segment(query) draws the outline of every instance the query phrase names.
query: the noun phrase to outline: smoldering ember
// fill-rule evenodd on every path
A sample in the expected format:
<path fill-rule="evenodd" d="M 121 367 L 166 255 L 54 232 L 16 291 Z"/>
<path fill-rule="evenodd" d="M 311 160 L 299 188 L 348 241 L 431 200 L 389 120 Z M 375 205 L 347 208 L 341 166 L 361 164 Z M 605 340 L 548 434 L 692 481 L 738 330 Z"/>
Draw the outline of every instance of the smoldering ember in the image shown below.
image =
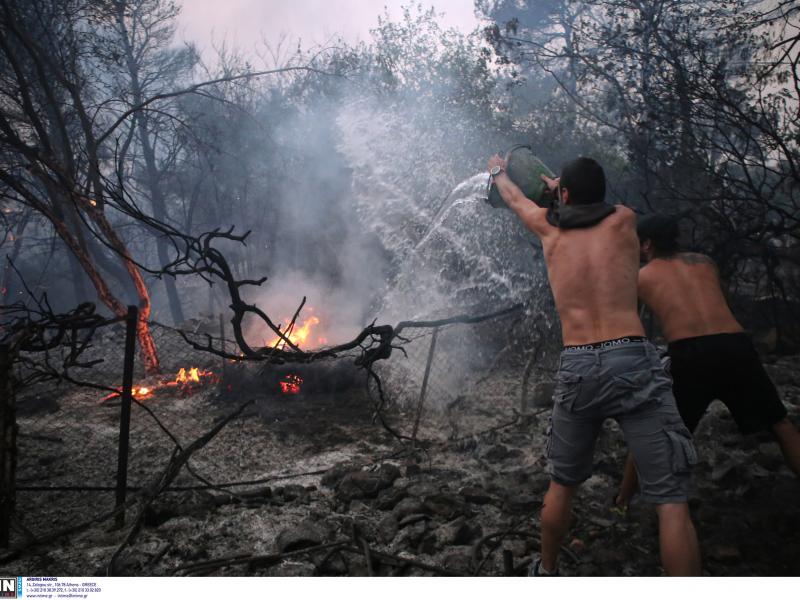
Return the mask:
<path fill-rule="evenodd" d="M 437 11 L 415 4 L 377 16 L 367 41 L 295 42 L 300 32 L 250 48 L 226 42 L 210 53 L 176 38 L 181 6 L 170 0 L 0 0 L 0 198 L 2 266 L 0 333 L 0 567 L 7 573 L 30 575 L 476 576 L 694 574 L 744 576 L 800 576 L 800 84 L 800 4 L 765 0 L 474 1 L 478 26 L 471 34 L 446 27 Z"/>

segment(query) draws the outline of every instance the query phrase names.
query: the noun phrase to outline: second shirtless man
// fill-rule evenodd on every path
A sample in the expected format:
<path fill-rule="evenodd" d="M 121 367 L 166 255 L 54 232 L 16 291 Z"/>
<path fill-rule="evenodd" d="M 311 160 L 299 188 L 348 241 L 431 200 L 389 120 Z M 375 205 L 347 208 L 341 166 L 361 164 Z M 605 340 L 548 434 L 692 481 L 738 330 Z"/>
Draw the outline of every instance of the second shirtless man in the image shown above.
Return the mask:
<path fill-rule="evenodd" d="M 591 476 L 595 441 L 606 417 L 616 419 L 638 464 L 642 496 L 656 505 L 659 522 L 660 551 L 663 568 L 668 575 L 701 575 L 701 565 L 696 535 L 688 509 L 689 470 L 696 457 L 690 436 L 678 413 L 671 389 L 671 382 L 662 367 L 655 349 L 646 339 L 637 310 L 637 279 L 640 253 L 634 212 L 618 204 L 603 218 L 576 226 L 574 218 L 569 229 L 551 212 L 529 200 L 505 173 L 505 160 L 495 155 L 487 163 L 501 196 L 529 230 L 540 238 L 556 307 L 561 320 L 563 345 L 554 394 L 551 433 L 547 451 L 551 482 L 544 499 L 541 515 L 541 558 L 534 563 L 531 575 L 556 574 L 559 549 L 569 527 L 572 499 L 580 484 Z M 564 166 L 560 179 L 542 178 L 558 196 L 563 215 L 591 206 L 602 209 L 605 193 L 605 177 L 601 166 L 592 159 L 581 157 Z"/>
<path fill-rule="evenodd" d="M 725 298 L 717 269 L 712 259 L 702 254 L 680 251 L 678 243 L 679 232 L 677 220 L 663 215 L 649 215 L 640 219 L 638 227 L 642 260 L 645 264 L 639 272 L 639 297 L 658 318 L 667 342 L 674 382 L 673 389 L 681 416 L 689 429 L 694 432 L 712 400 L 720 399 L 730 411 L 740 431 L 745 434 L 768 430 L 774 433 L 790 469 L 800 477 L 800 433 L 787 417 L 787 412 L 750 339 L 732 313 Z M 617 502 L 620 507 L 627 507 L 636 489 L 636 471 L 629 457 Z"/>

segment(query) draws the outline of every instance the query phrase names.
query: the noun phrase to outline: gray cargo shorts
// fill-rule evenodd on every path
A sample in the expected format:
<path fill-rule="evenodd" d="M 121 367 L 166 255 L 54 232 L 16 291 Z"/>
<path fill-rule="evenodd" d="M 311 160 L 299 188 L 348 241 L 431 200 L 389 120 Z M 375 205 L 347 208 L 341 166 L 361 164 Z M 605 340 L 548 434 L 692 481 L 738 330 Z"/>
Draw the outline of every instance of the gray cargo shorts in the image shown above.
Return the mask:
<path fill-rule="evenodd" d="M 678 413 L 672 391 L 672 381 L 664 370 L 655 348 L 647 341 L 629 343 L 605 349 L 573 349 L 562 352 L 555 386 L 550 438 L 547 445 L 548 468 L 553 481 L 566 486 L 578 485 L 591 476 L 595 441 L 605 418 L 613 418 L 618 422 L 635 461 L 642 499 L 657 504 L 686 502 L 688 498 L 690 471 L 697 459 L 691 436 Z"/>

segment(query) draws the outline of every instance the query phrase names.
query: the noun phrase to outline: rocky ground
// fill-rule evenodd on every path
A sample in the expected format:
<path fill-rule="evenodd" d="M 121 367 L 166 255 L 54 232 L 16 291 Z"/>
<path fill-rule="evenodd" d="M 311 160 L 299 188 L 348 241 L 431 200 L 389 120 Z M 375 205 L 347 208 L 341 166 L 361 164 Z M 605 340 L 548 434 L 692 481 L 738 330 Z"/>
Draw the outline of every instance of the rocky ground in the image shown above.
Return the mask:
<path fill-rule="evenodd" d="M 403 446 L 373 421 L 371 404 L 362 388 L 281 398 L 271 392 L 202 390 L 184 398 L 158 394 L 146 404 L 185 446 L 250 393 L 260 399 L 191 459 L 191 469 L 213 483 L 257 481 L 247 485 L 164 492 L 142 514 L 141 529 L 115 560 L 115 573 L 131 575 L 523 575 L 539 545 L 537 511 L 548 482 L 543 455 L 548 411 L 516 414 L 519 373 L 496 373 L 449 410 L 425 412 L 415 447 Z M 716 402 L 696 433 L 701 462 L 696 469 L 691 504 L 700 539 L 706 574 L 718 576 L 800 576 L 800 482 L 789 472 L 769 436 L 741 437 L 724 408 Z M 560 568 L 565 575 L 660 575 L 654 510 L 636 499 L 626 515 L 612 509 L 611 499 L 617 488 L 626 448 L 615 424 L 608 421 L 597 445 L 595 471 L 576 497 L 573 526 L 566 541 Z M 13 551 L 0 555 L 3 571 L 27 575 L 104 574 L 129 529 L 115 530 L 108 519 L 44 543 L 30 544 L 55 531 L 100 514 L 113 506 L 113 492 L 20 492 Z M 83 482 L 113 481 L 117 409 L 112 403 L 98 404 L 96 396 L 82 392 L 62 397 L 56 405 L 21 416 L 20 485 L 66 485 L 80 475 Z M 136 409 L 132 431 L 131 485 L 146 484 L 168 461 L 173 443 L 152 420 Z M 800 357 L 786 357 L 768 365 L 796 423 L 800 421 Z M 408 435 L 415 415 L 395 409 L 390 416 L 392 425 Z M 173 486 L 198 487 L 199 480 L 184 471 Z M 136 520 L 136 505 L 128 511 L 128 528 Z"/>

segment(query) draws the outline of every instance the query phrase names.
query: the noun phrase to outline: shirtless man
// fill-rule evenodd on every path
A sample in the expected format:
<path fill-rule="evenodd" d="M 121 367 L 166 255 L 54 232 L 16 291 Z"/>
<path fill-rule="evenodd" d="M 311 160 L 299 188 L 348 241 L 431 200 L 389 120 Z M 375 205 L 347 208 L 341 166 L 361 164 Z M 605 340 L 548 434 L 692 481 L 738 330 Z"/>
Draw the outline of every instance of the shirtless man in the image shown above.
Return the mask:
<path fill-rule="evenodd" d="M 650 215 L 640 219 L 637 229 L 640 241 L 641 258 L 646 264 L 639 272 L 638 295 L 659 319 L 667 342 L 674 382 L 673 389 L 679 411 L 687 427 L 693 432 L 711 402 L 716 398 L 725 403 L 742 433 L 746 434 L 769 429 L 775 434 L 788 466 L 800 477 L 800 434 L 787 417 L 787 413 L 750 340 L 732 313 L 723 294 L 717 270 L 713 261 L 705 255 L 678 251 L 678 226 L 676 220 L 660 215 Z M 636 488 L 636 471 L 630 455 L 619 494 L 616 500 L 618 506 L 627 507 Z"/>
<path fill-rule="evenodd" d="M 504 172 L 505 160 L 494 155 L 487 166 L 504 201 L 541 240 L 550 282 L 561 321 L 564 350 L 561 354 L 547 454 L 551 479 L 541 513 L 542 558 L 534 562 L 531 575 L 556 574 L 558 552 L 569 527 L 572 499 L 579 485 L 591 475 L 595 440 L 606 417 L 617 419 L 640 467 L 643 496 L 657 505 L 662 566 L 668 575 L 700 575 L 701 569 L 697 539 L 687 506 L 689 467 L 695 457 L 690 435 L 680 419 L 671 390 L 671 382 L 662 367 L 654 347 L 647 342 L 637 310 L 638 241 L 635 228 L 636 215 L 624 206 L 609 207 L 609 214 L 591 226 L 565 228 L 561 221 L 553 225 L 547 210 L 530 201 Z M 605 177 L 601 166 L 593 160 L 581 157 L 565 165 L 559 179 L 542 178 L 559 197 L 559 208 L 591 206 L 602 209 L 605 192 Z"/>

